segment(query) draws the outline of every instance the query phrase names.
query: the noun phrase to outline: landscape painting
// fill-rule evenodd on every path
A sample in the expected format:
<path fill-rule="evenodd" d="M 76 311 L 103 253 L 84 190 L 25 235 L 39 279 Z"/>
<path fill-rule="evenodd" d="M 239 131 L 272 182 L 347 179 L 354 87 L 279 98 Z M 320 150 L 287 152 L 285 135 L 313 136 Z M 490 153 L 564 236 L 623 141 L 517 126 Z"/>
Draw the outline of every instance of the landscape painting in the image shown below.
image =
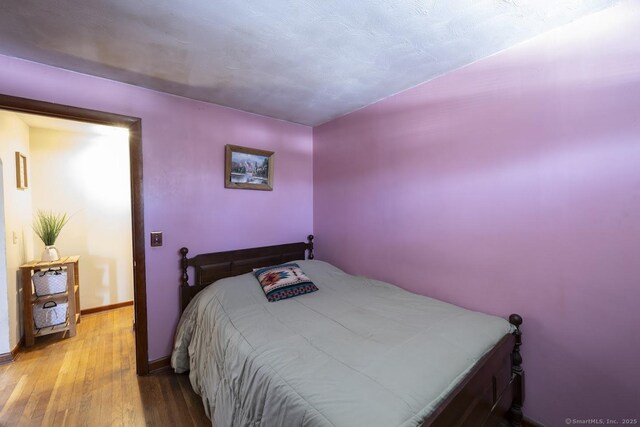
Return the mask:
<path fill-rule="evenodd" d="M 265 190 L 269 191 L 273 189 L 272 181 L 273 173 L 273 160 L 274 152 L 232 145 L 226 145 L 225 150 L 225 188 L 231 188 Z"/>

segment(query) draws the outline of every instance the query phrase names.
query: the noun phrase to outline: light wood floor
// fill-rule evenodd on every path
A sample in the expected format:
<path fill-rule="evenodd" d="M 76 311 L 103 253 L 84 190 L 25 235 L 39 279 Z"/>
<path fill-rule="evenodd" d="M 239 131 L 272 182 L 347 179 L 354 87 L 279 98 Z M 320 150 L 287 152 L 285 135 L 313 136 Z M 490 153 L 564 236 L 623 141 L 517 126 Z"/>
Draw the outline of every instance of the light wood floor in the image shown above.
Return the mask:
<path fill-rule="evenodd" d="M 201 399 L 193 391 L 186 375 L 175 375 L 170 371 L 137 378 L 135 371 L 134 334 L 132 330 L 133 307 L 125 307 L 104 312 L 83 316 L 76 337 L 59 340 L 59 335 L 52 335 L 36 339 L 36 346 L 21 352 L 13 363 L 0 366 L 0 426 L 166 426 L 211 426 L 204 412 Z"/>

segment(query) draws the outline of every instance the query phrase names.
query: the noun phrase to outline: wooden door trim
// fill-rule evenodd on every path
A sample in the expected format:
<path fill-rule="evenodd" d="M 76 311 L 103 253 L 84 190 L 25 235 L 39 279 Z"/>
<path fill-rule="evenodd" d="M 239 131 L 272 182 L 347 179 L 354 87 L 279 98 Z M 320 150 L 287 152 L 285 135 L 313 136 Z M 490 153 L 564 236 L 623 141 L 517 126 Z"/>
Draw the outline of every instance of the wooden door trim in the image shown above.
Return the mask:
<path fill-rule="evenodd" d="M 125 127 L 129 129 L 130 172 L 131 180 L 131 194 L 134 276 L 134 282 L 136 362 L 136 371 L 139 376 L 149 374 L 147 314 L 144 223 L 142 139 L 140 118 L 88 109 L 46 102 L 0 94 L 0 109 L 12 111 L 107 125 Z"/>

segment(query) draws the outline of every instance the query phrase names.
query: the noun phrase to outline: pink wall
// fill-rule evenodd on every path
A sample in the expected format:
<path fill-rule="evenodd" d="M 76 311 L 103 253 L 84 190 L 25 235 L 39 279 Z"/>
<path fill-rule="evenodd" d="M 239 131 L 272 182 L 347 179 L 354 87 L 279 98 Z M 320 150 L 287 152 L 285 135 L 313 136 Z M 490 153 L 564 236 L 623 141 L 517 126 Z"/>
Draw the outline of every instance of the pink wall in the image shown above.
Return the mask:
<path fill-rule="evenodd" d="M 312 230 L 312 133 L 311 128 L 143 89 L 125 84 L 71 72 L 0 55 L 0 93 L 138 117 L 142 119 L 143 167 L 146 246 L 149 343 L 149 356 L 151 360 L 169 355 L 178 315 L 179 248 L 186 245 L 194 253 L 304 240 Z M 223 185 L 224 144 L 243 145 L 275 151 L 274 191 L 270 192 L 225 189 Z M 156 230 L 164 231 L 164 247 L 151 249 L 147 233 Z"/>
<path fill-rule="evenodd" d="M 552 426 L 565 425 L 565 419 L 609 418 L 621 421 L 623 417 L 640 418 L 640 310 L 640 120 L 640 7 L 629 3 L 590 17 L 314 129 L 314 223 L 318 257 L 333 262 L 349 271 L 393 282 L 408 289 L 472 308 L 505 316 L 514 311 L 524 316 L 524 357 L 527 379 L 526 415 Z"/>

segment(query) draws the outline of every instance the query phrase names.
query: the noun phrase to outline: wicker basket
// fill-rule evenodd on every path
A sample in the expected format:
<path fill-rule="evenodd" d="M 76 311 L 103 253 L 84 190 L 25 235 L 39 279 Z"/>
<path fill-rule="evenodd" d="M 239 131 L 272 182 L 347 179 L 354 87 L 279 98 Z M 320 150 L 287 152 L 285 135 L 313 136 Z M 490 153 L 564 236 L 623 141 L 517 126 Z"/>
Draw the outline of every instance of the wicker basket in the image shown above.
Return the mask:
<path fill-rule="evenodd" d="M 65 323 L 67 319 L 68 307 L 68 302 L 63 302 L 57 303 L 53 301 L 49 301 L 42 304 L 34 304 L 33 309 L 33 315 L 35 326 L 38 329 L 57 325 Z"/>
<path fill-rule="evenodd" d="M 67 271 L 60 269 L 48 269 L 50 270 L 36 272 L 32 277 L 36 295 L 41 296 L 62 293 L 67 291 Z"/>

